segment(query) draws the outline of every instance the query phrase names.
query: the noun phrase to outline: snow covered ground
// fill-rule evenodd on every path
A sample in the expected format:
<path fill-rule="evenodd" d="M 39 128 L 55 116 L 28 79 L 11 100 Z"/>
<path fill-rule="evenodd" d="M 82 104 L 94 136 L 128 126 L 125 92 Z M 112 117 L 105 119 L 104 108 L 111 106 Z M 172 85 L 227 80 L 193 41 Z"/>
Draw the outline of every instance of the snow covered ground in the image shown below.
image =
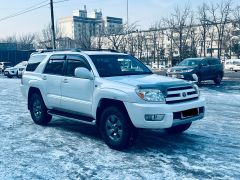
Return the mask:
<path fill-rule="evenodd" d="M 144 130 L 140 132 L 136 145 L 123 152 L 118 152 L 107 147 L 94 127 L 67 120 L 54 118 L 52 122 L 46 127 L 38 126 L 33 123 L 30 116 L 25 99 L 21 95 L 19 87 L 20 79 L 9 79 L 0 77 L 0 180 L 11 179 L 98 179 L 207 179 L 240 179 L 240 81 L 224 81 L 222 85 L 217 87 L 210 84 L 204 84 L 201 88 L 201 94 L 206 97 L 207 103 L 207 111 L 206 116 L 203 120 L 193 123 L 192 127 L 182 135 L 170 135 L 160 130 Z"/>

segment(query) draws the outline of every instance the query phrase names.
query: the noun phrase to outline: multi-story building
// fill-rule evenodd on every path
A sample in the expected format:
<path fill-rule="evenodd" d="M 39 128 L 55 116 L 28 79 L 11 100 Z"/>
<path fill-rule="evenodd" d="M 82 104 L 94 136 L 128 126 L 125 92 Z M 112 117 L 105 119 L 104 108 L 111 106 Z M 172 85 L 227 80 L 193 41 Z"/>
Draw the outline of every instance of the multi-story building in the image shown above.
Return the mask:
<path fill-rule="evenodd" d="M 222 60 L 229 58 L 233 58 L 237 57 L 232 48 L 234 44 L 240 43 L 240 30 L 231 23 L 225 25 L 225 30 L 222 37 L 221 52 L 219 52 L 219 40 L 218 33 L 217 29 L 215 25 L 211 25 L 207 27 L 206 32 L 206 38 L 204 43 L 202 35 L 203 31 L 201 25 L 196 25 L 193 27 L 187 27 L 182 33 L 182 55 L 180 58 L 180 39 L 179 32 L 175 32 L 169 28 L 164 28 L 152 29 L 141 31 L 134 31 L 127 34 L 123 34 L 124 38 L 116 38 L 116 40 L 123 42 L 116 42 L 122 45 L 117 49 L 121 51 L 126 51 L 142 59 L 148 63 L 157 61 L 161 64 L 173 65 L 181 60 L 181 58 L 192 57 L 197 57 L 209 56 L 218 57 L 219 55 Z M 109 37 L 104 37 L 101 39 L 102 43 L 102 48 L 111 48 L 116 49 L 116 48 Z M 97 43 L 98 38 L 93 38 L 93 42 Z"/>
<path fill-rule="evenodd" d="M 93 12 L 89 13 L 88 14 L 86 6 L 84 6 L 84 10 L 77 10 L 73 11 L 72 15 L 67 17 L 61 18 L 58 23 L 63 37 L 68 37 L 74 40 L 81 38 L 81 36 L 86 36 L 90 37 L 93 36 L 97 36 L 105 31 L 113 33 L 116 31 L 114 30 L 121 28 L 123 24 L 123 22 L 122 18 L 111 17 L 107 16 L 108 17 L 103 17 L 101 11 L 94 10 Z"/>

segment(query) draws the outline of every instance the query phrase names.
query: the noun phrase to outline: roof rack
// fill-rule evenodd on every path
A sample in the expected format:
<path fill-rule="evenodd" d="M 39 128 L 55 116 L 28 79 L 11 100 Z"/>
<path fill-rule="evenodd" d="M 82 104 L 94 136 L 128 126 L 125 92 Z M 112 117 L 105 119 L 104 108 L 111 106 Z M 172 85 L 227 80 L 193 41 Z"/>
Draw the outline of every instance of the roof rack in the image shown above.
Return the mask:
<path fill-rule="evenodd" d="M 39 50 L 38 53 L 52 52 L 65 51 L 79 52 L 81 52 L 81 50 L 77 48 L 69 48 L 67 49 L 53 49 L 55 50 L 51 49 L 47 49 Z"/>
<path fill-rule="evenodd" d="M 96 48 L 93 48 L 89 49 L 82 49 L 82 51 L 107 51 L 112 52 L 121 53 L 119 51 L 112 49 L 104 49 L 98 48 L 100 49 Z"/>
<path fill-rule="evenodd" d="M 51 52 L 66 51 L 78 52 L 85 51 L 107 51 L 111 52 L 120 53 L 119 51 L 112 49 L 101 49 L 95 48 L 85 49 L 73 48 L 69 48 L 67 49 L 53 49 L 55 50 L 51 49 L 45 49 L 39 50 L 35 53 L 42 53 Z"/>

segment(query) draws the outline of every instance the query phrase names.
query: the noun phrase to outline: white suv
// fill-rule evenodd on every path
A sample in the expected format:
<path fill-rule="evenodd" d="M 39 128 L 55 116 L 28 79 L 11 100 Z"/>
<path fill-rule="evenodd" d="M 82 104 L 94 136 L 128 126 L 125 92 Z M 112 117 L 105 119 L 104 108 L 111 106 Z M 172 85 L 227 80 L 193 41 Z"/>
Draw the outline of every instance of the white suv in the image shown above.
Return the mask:
<path fill-rule="evenodd" d="M 103 138 L 109 147 L 120 150 L 126 148 L 136 138 L 137 128 L 151 128 L 166 129 L 167 132 L 174 133 L 180 133 L 188 129 L 193 121 L 204 118 L 204 112 L 205 100 L 199 96 L 199 91 L 197 86 L 186 81 L 158 75 L 152 73 L 150 69 L 137 59 L 129 55 L 121 53 L 109 51 L 81 51 L 77 52 L 67 51 L 52 52 L 36 53 L 30 57 L 25 73 L 22 78 L 21 88 L 23 95 L 27 97 L 29 109 L 33 120 L 36 124 L 45 125 L 49 123 L 53 115 L 81 121 L 89 124 L 93 124 L 98 127 Z"/>
<path fill-rule="evenodd" d="M 11 78 L 15 76 L 19 78 L 21 77 L 23 72 L 25 69 L 27 65 L 27 61 L 23 61 L 19 63 L 13 67 L 6 68 L 4 71 L 4 75 L 8 77 L 9 78 Z"/>

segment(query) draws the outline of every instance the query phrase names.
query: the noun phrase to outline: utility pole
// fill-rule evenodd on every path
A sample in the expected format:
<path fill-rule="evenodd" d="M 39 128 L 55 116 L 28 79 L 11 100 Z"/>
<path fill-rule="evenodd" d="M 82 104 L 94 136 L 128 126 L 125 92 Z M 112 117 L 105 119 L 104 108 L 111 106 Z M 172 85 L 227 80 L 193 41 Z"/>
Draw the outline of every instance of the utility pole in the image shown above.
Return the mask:
<path fill-rule="evenodd" d="M 128 0 L 126 1 L 127 5 L 126 3 L 127 7 L 126 6 L 127 10 L 127 17 L 126 30 L 127 35 L 126 36 L 126 49 L 128 53 L 129 51 L 129 41 L 128 43 L 129 39 L 129 34 L 128 36 L 129 32 L 129 24 L 128 20 L 129 22 L 128 15 Z"/>
<path fill-rule="evenodd" d="M 55 32 L 54 17 L 53 4 L 53 0 L 50 0 L 50 4 L 51 14 L 51 22 L 52 36 L 52 49 L 55 50 L 56 48 L 56 41 Z"/>

